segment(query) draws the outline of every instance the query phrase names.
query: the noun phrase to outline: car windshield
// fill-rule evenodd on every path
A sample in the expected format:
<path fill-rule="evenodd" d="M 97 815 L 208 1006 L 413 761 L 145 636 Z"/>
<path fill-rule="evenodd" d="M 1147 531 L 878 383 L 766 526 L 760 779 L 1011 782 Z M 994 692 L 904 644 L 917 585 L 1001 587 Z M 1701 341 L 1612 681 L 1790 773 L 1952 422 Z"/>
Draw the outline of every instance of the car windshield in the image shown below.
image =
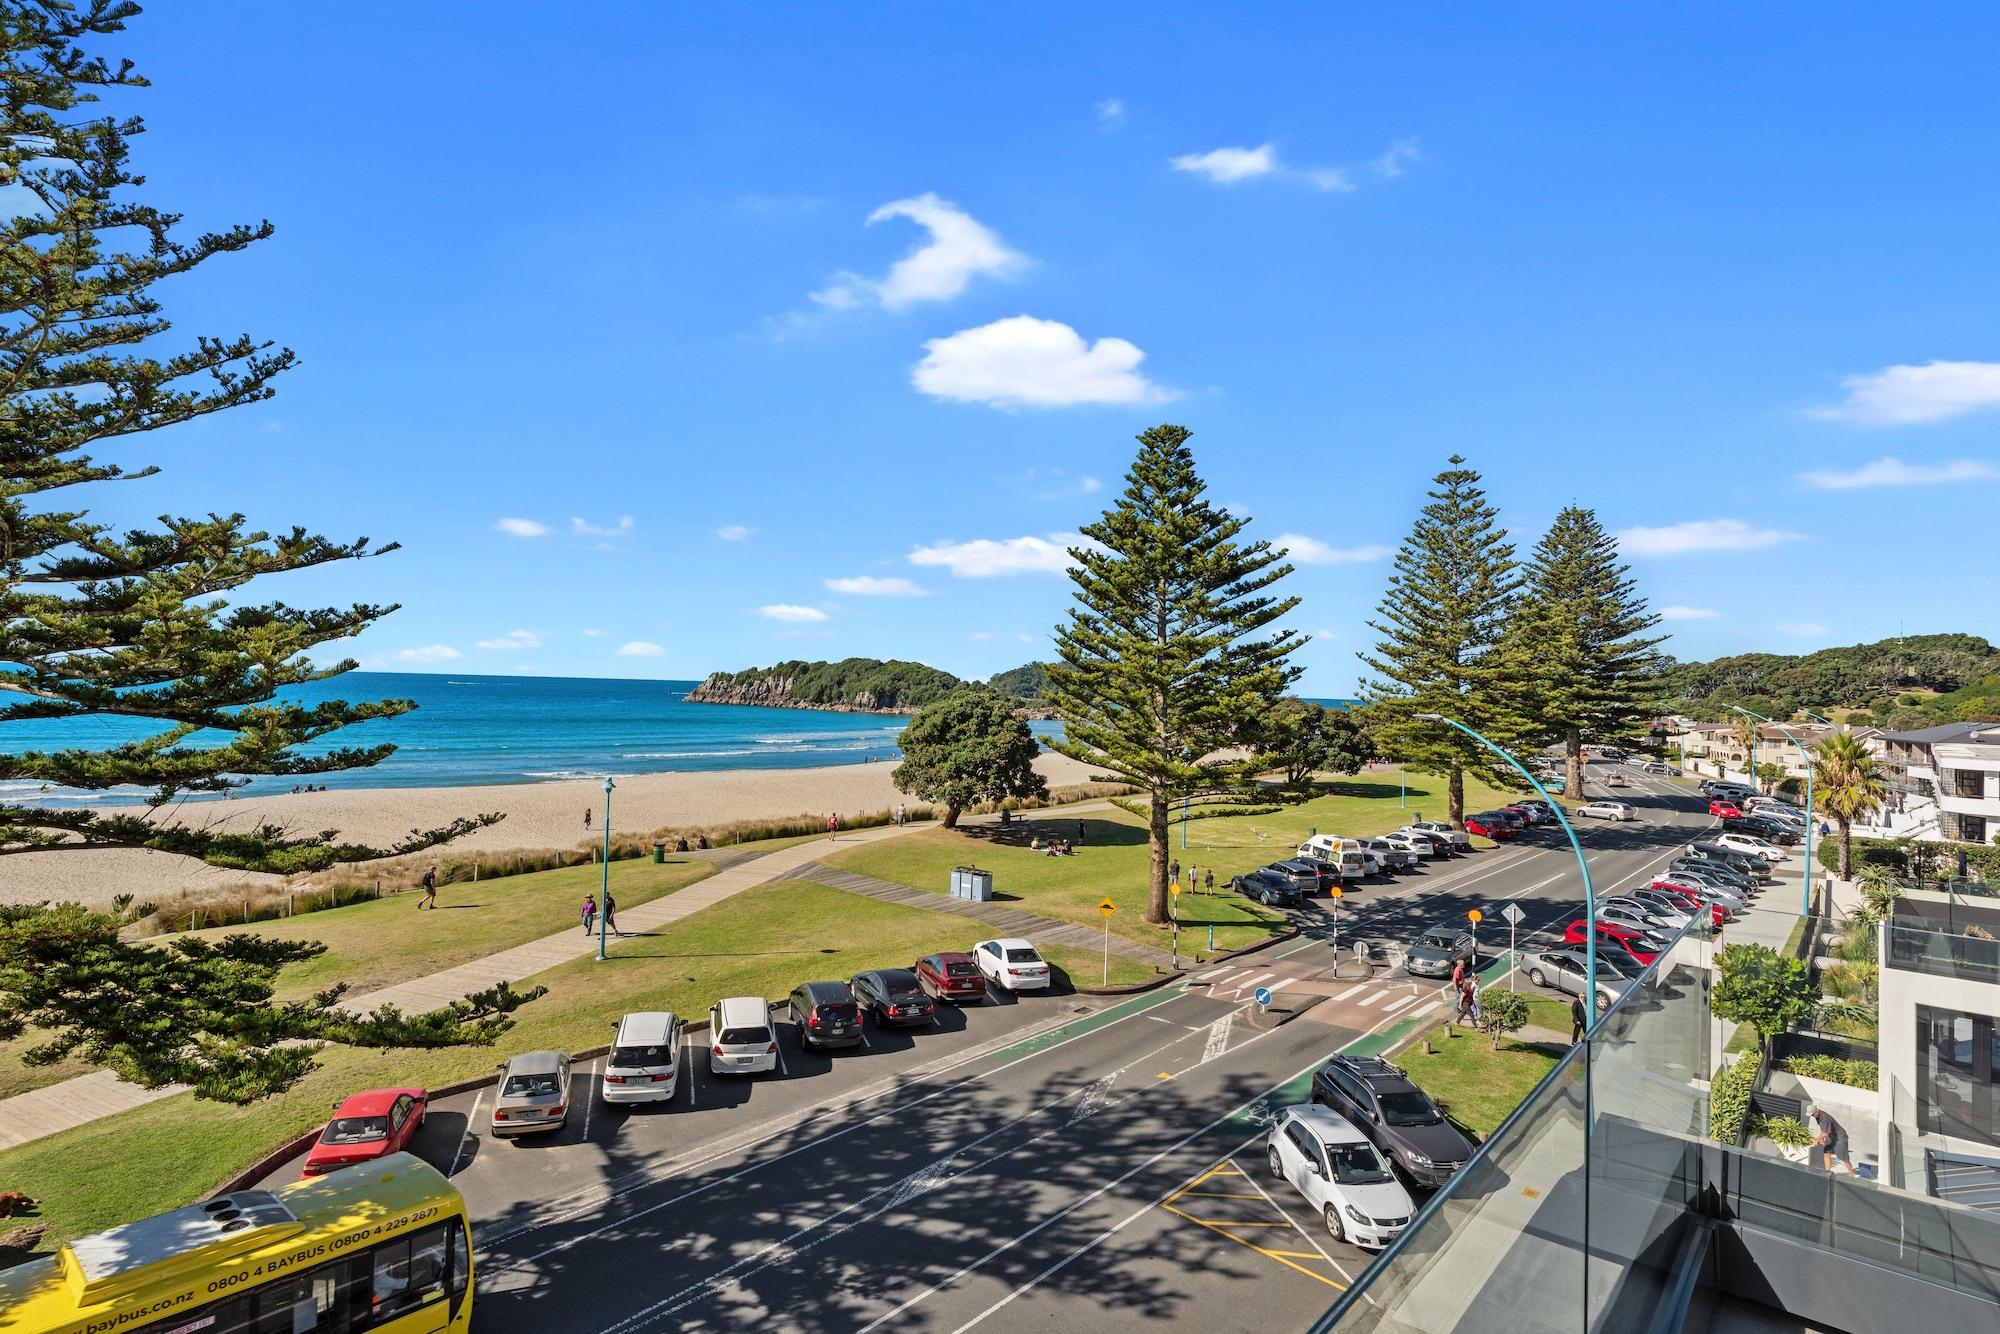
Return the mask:
<path fill-rule="evenodd" d="M 946 976 L 956 978 L 967 978 L 976 976 L 978 971 L 975 964 L 969 961 L 955 961 L 948 963 L 945 967 Z"/>
<path fill-rule="evenodd" d="M 721 1045 L 730 1046 L 767 1044 L 772 1040 L 768 1028 L 742 1027 L 725 1029 L 718 1040 Z"/>
<path fill-rule="evenodd" d="M 1420 947 L 1450 951 L 1454 947 L 1454 938 L 1450 933 L 1438 932 L 1431 932 L 1424 935 L 1419 942 Z"/>
<path fill-rule="evenodd" d="M 1388 1124 L 1403 1126 L 1435 1123 L 1443 1119 L 1426 1094 L 1419 1090 L 1411 1089 L 1406 1091 L 1376 1091 L 1384 1119 Z"/>
<path fill-rule="evenodd" d="M 1031 948 L 1024 949 L 1010 948 L 1007 952 L 1007 960 L 1012 963 L 1030 964 L 1043 962 L 1036 951 Z"/>
<path fill-rule="evenodd" d="M 515 1097 L 552 1096 L 558 1092 L 558 1076 L 553 1073 L 541 1074 L 523 1074 L 508 1076 L 503 1089 L 503 1096 Z"/>
<path fill-rule="evenodd" d="M 1626 980 L 1626 976 L 1618 966 L 1610 960 L 1600 955 L 1597 962 L 1597 968 L 1600 979 Z"/>
<path fill-rule="evenodd" d="M 1345 1185 L 1376 1184 L 1393 1180 L 1392 1174 L 1368 1143 L 1328 1145 L 1328 1154 L 1336 1182 Z"/>
<path fill-rule="evenodd" d="M 321 1144 L 334 1145 L 351 1145 L 383 1140 L 388 1135 L 388 1124 L 386 1116 L 366 1116 L 362 1117 L 335 1117 L 328 1124 L 320 1139 Z"/>

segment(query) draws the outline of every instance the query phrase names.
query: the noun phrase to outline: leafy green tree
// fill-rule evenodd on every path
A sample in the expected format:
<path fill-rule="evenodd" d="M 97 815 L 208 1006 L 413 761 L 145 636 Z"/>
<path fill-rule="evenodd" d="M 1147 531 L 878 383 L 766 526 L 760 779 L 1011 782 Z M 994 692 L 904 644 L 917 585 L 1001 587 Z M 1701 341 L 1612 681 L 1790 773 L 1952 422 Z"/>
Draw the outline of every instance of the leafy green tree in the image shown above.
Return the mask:
<path fill-rule="evenodd" d="M 1240 780 L 1259 767 L 1257 759 L 1218 759 L 1216 755 L 1250 736 L 1300 672 L 1286 660 L 1302 639 L 1272 624 L 1298 603 L 1267 591 L 1293 568 L 1264 541 L 1237 543 L 1247 522 L 1209 503 L 1182 426 L 1161 425 L 1143 433 L 1121 497 L 1100 520 L 1082 529 L 1087 544 L 1071 550 L 1075 605 L 1055 634 L 1059 663 L 1051 668 L 1048 700 L 1064 723 L 1064 736 L 1052 748 L 1145 790 L 1149 799 L 1150 881 L 1147 922 L 1168 920 L 1168 808 L 1183 793 Z"/>
<path fill-rule="evenodd" d="M 1786 769 L 1781 765 L 1773 762 L 1762 762 L 1757 765 L 1755 776 L 1761 792 L 1768 794 L 1775 792 L 1787 777 Z"/>
<path fill-rule="evenodd" d="M 1522 708 L 1527 673 L 1518 645 L 1505 634 L 1509 609 L 1522 581 L 1513 547 L 1479 484 L 1481 476 L 1453 455 L 1397 555 L 1394 572 L 1370 627 L 1381 637 L 1374 651 L 1358 655 L 1377 677 L 1363 686 L 1378 745 L 1385 754 L 1447 779 L 1448 820 L 1463 825 L 1466 772 L 1503 782 L 1498 766 L 1484 749 L 1442 723 L 1420 719 L 1422 713 L 1448 716 L 1503 743 L 1527 737 L 1531 723 Z"/>
<path fill-rule="evenodd" d="M 1498 1051 L 1501 1038 L 1526 1026 L 1531 1014 L 1527 998 L 1516 992 L 1497 987 L 1490 987 L 1481 992 L 1479 1004 L 1482 1024 L 1491 1036 L 1494 1050 Z"/>
<path fill-rule="evenodd" d="M 1524 708 L 1534 718 L 1539 739 L 1562 743 L 1566 756 L 1566 792 L 1581 794 L 1583 741 L 1587 737 L 1602 741 L 1635 738 L 1641 725 L 1657 711 L 1658 674 L 1662 664 L 1657 648 L 1664 638 L 1644 636 L 1657 622 L 1620 559 L 1615 539 L 1602 527 L 1593 511 L 1572 505 L 1564 508 L 1533 551 L 1509 625 L 1513 649 L 1529 674 Z"/>
<path fill-rule="evenodd" d="M 1833 817 L 1838 833 L 1839 858 L 1838 873 L 1842 880 L 1852 879 L 1852 825 L 1883 807 L 1886 790 L 1880 765 L 1861 742 L 1847 732 L 1835 732 L 1819 743 L 1814 753 L 1814 799 L 1822 811 Z"/>
<path fill-rule="evenodd" d="M 1784 1031 L 1792 1022 L 1803 1022 L 1812 1016 L 1818 993 L 1803 960 L 1782 956 L 1765 946 L 1752 944 L 1726 944 L 1717 961 L 1718 977 L 1712 993 L 1712 1009 L 1720 1018 L 1752 1025 L 1765 1048 L 1773 1035 Z"/>
<path fill-rule="evenodd" d="M 1265 763 L 1282 770 L 1286 785 L 1302 793 L 1310 790 L 1313 776 L 1318 773 L 1354 774 L 1376 756 L 1372 739 L 1352 711 L 1329 707 L 1290 696 L 1279 703 L 1259 724 L 1256 741 Z"/>
<path fill-rule="evenodd" d="M 315 1055 L 328 1044 L 377 1048 L 488 1045 L 512 1026 L 511 1012 L 547 991 L 515 992 L 504 983 L 436 1011 L 407 1016 L 391 1006 L 359 1015 L 338 1008 L 345 983 L 294 1003 L 272 1003 L 277 977 L 284 966 L 320 956 L 324 944 L 239 933 L 216 940 L 188 936 L 157 946 L 120 940 L 118 917 L 69 904 L 52 908 L 0 907 L 0 1041 L 34 1031 L 43 1038 L 23 1056 L 27 1064 L 40 1067 L 76 1055 L 149 1089 L 175 1083 L 190 1084 L 198 1098 L 241 1104 L 288 1088 L 319 1066 Z"/>
<path fill-rule="evenodd" d="M 255 775 L 305 776 L 378 764 L 392 745 L 307 749 L 354 723 L 401 715 L 411 701 L 277 703 L 279 691 L 350 671 L 352 660 L 316 668 L 306 652 L 360 632 L 394 607 L 299 608 L 245 597 L 246 585 L 264 576 L 389 553 L 396 544 L 328 540 L 297 528 L 272 534 L 250 527 L 242 515 L 163 516 L 159 528 L 115 532 L 73 502 L 36 503 L 90 484 L 150 477 L 153 466 L 129 472 L 84 451 L 266 399 L 294 354 L 252 337 L 199 337 L 175 351 L 155 287 L 270 236 L 269 222 L 184 238 L 177 217 L 139 201 L 128 150 L 144 127 L 137 117 L 84 114 L 102 89 L 144 87 L 128 63 L 114 66 L 84 46 L 121 30 L 138 9 L 126 0 L 14 0 L 0 22 L 0 183 L 20 211 L 0 225 L 0 700 L 0 723 L 114 719 L 129 723 L 134 739 L 109 746 L 0 754 L 0 778 L 99 791 L 128 783 L 152 790 L 153 807 L 124 814 L 0 803 L 0 853 L 59 853 L 85 847 L 142 846 L 242 868 L 290 872 L 423 849 L 498 820 L 497 814 L 457 820 L 381 849 L 337 841 L 337 831 L 295 834 L 277 827 L 221 828 L 155 817 L 178 796 L 222 792 Z"/>
<path fill-rule="evenodd" d="M 955 828 L 963 808 L 978 802 L 1047 796 L 1046 779 L 1033 768 L 1040 746 L 1012 701 L 983 690 L 964 689 L 922 709 L 897 738 L 904 758 L 890 775 L 898 790 L 944 806 L 943 827 Z"/>

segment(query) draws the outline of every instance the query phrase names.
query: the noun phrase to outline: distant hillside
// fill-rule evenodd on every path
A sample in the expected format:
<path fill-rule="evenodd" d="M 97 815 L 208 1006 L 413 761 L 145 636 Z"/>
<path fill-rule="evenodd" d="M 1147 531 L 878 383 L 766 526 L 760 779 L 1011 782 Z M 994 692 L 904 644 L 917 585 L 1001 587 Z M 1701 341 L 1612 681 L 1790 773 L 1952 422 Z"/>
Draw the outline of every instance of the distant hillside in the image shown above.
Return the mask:
<path fill-rule="evenodd" d="M 851 657 L 838 662 L 789 661 L 762 668 L 713 673 L 685 697 L 692 702 L 798 708 L 855 712 L 910 713 L 943 697 L 965 684 L 952 674 L 914 662 Z"/>
<path fill-rule="evenodd" d="M 1980 636 L 1960 634 L 1906 636 L 1864 645 L 1827 649 L 1804 655 L 1745 654 L 1699 663 L 1672 663 L 1663 679 L 1666 707 L 1702 720 L 1722 720 L 1732 703 L 1786 718 L 1803 709 L 1857 711 L 1854 720 L 1907 728 L 2000 713 L 2000 651 Z"/>
<path fill-rule="evenodd" d="M 1032 662 L 1022 666 L 995 674 L 986 683 L 988 688 L 999 694 L 1031 702 L 1038 702 L 1045 696 L 1048 686 L 1047 666 L 1039 662 Z"/>

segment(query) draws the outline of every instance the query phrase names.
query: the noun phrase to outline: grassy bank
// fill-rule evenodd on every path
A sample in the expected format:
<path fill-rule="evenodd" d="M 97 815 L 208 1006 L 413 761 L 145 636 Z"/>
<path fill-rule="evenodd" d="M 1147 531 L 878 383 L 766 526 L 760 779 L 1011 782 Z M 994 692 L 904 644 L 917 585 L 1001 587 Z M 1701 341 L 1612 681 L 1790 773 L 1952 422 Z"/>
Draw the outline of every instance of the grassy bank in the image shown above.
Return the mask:
<path fill-rule="evenodd" d="M 508 1053 L 545 1047 L 573 1050 L 604 1043 L 616 1018 L 631 1010 L 665 1008 L 699 1019 L 717 997 L 747 994 L 781 997 L 802 980 L 848 977 L 871 966 L 902 966 L 933 950 L 965 948 L 973 938 L 967 923 L 952 917 L 880 902 L 800 881 L 783 881 L 745 891 L 657 933 L 615 942 L 610 963 L 581 959 L 526 980 L 550 987 L 549 995 L 519 1011 L 519 1023 L 498 1048 L 379 1052 L 330 1049 L 321 1056 L 323 1067 L 285 1095 L 240 1109 L 180 1095 L 0 1154 L 0 1183 L 42 1198 L 41 1219 L 52 1227 L 44 1249 L 63 1239 L 184 1204 L 284 1140 L 324 1120 L 329 1103 L 356 1089 L 406 1083 L 434 1086 L 483 1074 Z M 1101 963 L 1088 951 L 1050 951 L 1052 961 L 1086 984 L 1096 980 Z M 1151 970 L 1113 958 L 1113 982 L 1143 980 Z M 133 1152 L 145 1153 L 146 1171 L 132 1171 Z"/>
<path fill-rule="evenodd" d="M 1031 817 L 1007 826 L 981 825 L 955 831 L 935 829 L 828 855 L 826 861 L 845 870 L 936 893 L 948 893 L 951 868 L 968 862 L 993 871 L 996 898 L 1037 914 L 1094 927 L 1102 922 L 1096 905 L 1107 896 L 1119 907 L 1110 929 L 1124 938 L 1166 948 L 1168 930 L 1144 922 L 1149 853 L 1144 818 L 1113 808 L 1081 816 Z M 1206 942 L 1206 928 L 1213 923 L 1218 952 L 1255 943 L 1283 927 L 1283 917 L 1222 889 L 1229 877 L 1288 856 L 1313 832 L 1368 836 L 1426 816 L 1443 816 L 1442 788 L 1413 773 L 1407 798 L 1401 797 L 1396 773 L 1378 771 L 1340 780 L 1318 797 L 1266 813 L 1200 819 L 1186 824 L 1187 848 L 1181 849 L 1182 828 L 1171 828 L 1173 855 L 1186 867 L 1215 870 L 1217 894 L 1184 893 L 1179 902 L 1184 952 Z M 1050 857 L 1028 846 L 1034 838 L 1053 835 L 1077 842 L 1076 856 Z M 1469 782 L 1467 796 L 1469 810 L 1498 803 L 1506 794 Z"/>
<path fill-rule="evenodd" d="M 1432 1050 L 1426 1054 L 1422 1039 L 1393 1059 L 1454 1120 L 1484 1141 L 1561 1059 L 1563 1046 L 1502 1038 L 1496 1052 L 1489 1037 L 1476 1033 L 1450 1030 L 1441 1025 L 1424 1034 Z"/>

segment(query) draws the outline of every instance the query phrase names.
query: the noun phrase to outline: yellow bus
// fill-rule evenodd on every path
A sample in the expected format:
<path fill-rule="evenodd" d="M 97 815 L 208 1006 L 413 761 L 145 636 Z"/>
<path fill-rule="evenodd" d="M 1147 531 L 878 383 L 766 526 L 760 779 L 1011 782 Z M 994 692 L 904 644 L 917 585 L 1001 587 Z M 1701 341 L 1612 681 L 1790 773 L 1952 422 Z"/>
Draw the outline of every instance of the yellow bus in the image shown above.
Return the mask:
<path fill-rule="evenodd" d="M 0 1334 L 398 1334 L 465 1333 L 471 1324 L 472 1266 L 463 1200 L 443 1175 L 411 1154 L 401 1153 L 271 1190 L 244 1190 L 68 1242 L 53 1256 L 0 1271 Z"/>

